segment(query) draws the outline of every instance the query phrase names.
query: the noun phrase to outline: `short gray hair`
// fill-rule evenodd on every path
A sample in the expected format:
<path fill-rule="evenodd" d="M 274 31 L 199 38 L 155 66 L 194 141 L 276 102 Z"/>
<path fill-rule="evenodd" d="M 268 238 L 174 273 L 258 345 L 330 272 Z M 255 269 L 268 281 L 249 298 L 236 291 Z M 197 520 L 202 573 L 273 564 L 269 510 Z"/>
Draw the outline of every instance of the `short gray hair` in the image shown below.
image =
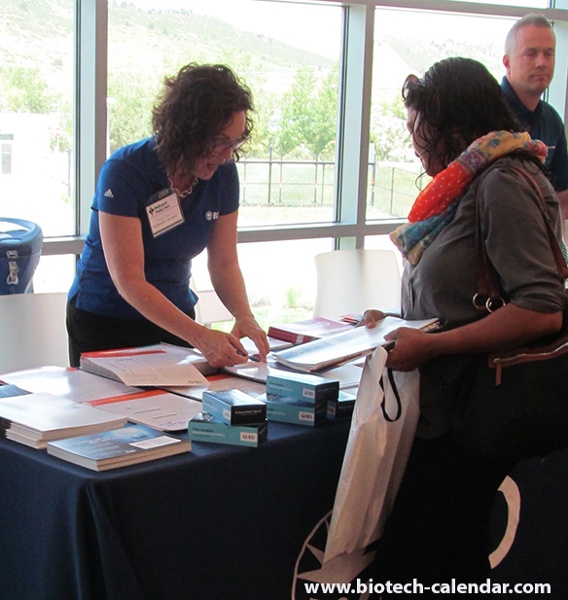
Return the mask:
<path fill-rule="evenodd" d="M 551 22 L 542 15 L 532 13 L 524 16 L 521 19 L 517 20 L 508 33 L 505 42 L 505 54 L 508 55 L 512 52 L 516 41 L 516 35 L 519 30 L 524 27 L 531 26 L 546 28 L 554 32 Z"/>

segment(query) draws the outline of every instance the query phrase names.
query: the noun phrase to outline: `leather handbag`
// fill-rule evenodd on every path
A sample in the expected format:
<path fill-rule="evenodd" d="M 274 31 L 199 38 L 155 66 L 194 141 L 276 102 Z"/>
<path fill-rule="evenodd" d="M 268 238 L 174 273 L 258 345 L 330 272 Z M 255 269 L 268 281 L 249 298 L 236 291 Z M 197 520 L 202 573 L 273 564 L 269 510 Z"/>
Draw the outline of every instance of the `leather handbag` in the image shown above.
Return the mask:
<path fill-rule="evenodd" d="M 493 461 L 514 464 L 522 459 L 551 452 L 568 446 L 568 315 L 565 309 L 563 328 L 559 333 L 545 337 L 525 346 L 502 352 L 471 356 L 467 368 L 463 371 L 452 417 L 452 429 L 454 434 L 469 451 Z M 479 215 L 477 221 L 478 273 L 478 290 L 473 302 L 477 307 L 488 312 L 499 309 L 506 301 L 499 289 L 498 276 L 487 255 L 482 240 Z M 565 280 L 568 276 L 568 268 L 547 216 L 540 187 L 530 174 L 520 168 L 515 168 L 516 173 L 537 193 L 542 214 L 548 229 L 551 249 L 555 258 L 559 275 Z"/>

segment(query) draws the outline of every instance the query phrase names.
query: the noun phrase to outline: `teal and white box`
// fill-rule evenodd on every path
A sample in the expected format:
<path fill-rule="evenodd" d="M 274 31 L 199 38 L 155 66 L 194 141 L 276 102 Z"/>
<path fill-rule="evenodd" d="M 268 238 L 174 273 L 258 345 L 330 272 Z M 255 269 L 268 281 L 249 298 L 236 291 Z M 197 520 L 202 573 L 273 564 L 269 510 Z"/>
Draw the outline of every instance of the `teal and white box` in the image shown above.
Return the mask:
<path fill-rule="evenodd" d="M 266 382 L 266 393 L 280 395 L 280 396 L 314 404 L 326 402 L 332 400 L 337 399 L 339 392 L 339 381 L 329 379 L 313 374 L 280 371 L 277 373 L 269 373 Z"/>
<path fill-rule="evenodd" d="M 210 414 L 201 412 L 194 416 L 189 422 L 188 432 L 190 440 L 197 442 L 205 442 L 230 445 L 235 445 L 252 447 L 256 447 L 267 438 L 267 425 L 266 421 L 258 424 L 240 425 L 228 425 L 220 421 Z"/>
<path fill-rule="evenodd" d="M 331 420 L 337 420 L 351 418 L 355 406 L 356 396 L 344 391 L 340 391 L 339 396 L 337 400 L 327 402 L 327 418 Z"/>
<path fill-rule="evenodd" d="M 274 421 L 297 424 L 308 426 L 314 426 L 326 418 L 327 404 L 323 403 L 313 404 L 292 399 L 273 394 L 264 394 L 258 398 L 266 402 L 267 410 L 267 421 Z"/>
<path fill-rule="evenodd" d="M 227 389 L 229 390 L 207 391 L 203 392 L 202 399 L 202 411 L 212 415 L 222 422 L 231 425 L 259 423 L 266 421 L 266 406 L 264 402 L 260 401 L 256 398 L 237 389 Z"/>

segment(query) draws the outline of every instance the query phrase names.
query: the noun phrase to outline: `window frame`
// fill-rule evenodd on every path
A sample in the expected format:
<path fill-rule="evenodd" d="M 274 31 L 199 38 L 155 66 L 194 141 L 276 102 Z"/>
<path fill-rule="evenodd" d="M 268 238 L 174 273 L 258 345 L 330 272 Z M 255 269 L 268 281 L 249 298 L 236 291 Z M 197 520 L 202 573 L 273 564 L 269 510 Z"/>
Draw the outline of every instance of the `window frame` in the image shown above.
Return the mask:
<path fill-rule="evenodd" d="M 537 10 L 554 23 L 557 38 L 556 71 L 546 98 L 557 108 L 566 125 L 568 113 L 567 83 L 568 51 L 568 0 L 555 0 L 555 8 L 540 9 L 450 0 L 310 0 L 310 4 L 339 5 L 343 8 L 343 35 L 340 65 L 336 199 L 336 219 L 333 223 L 267 227 L 239 228 L 238 241 L 243 243 L 324 238 L 333 238 L 335 248 L 364 248 L 366 236 L 388 234 L 401 223 L 400 219 L 366 221 L 367 169 L 369 154 L 369 130 L 372 82 L 375 8 L 398 8 L 468 15 L 518 17 Z M 98 173 L 106 157 L 107 131 L 107 74 L 108 0 L 75 0 L 75 181 L 75 236 L 44 239 L 43 251 L 44 255 L 80 254 L 90 219 L 90 207 Z M 280 2 L 289 0 L 254 0 Z"/>

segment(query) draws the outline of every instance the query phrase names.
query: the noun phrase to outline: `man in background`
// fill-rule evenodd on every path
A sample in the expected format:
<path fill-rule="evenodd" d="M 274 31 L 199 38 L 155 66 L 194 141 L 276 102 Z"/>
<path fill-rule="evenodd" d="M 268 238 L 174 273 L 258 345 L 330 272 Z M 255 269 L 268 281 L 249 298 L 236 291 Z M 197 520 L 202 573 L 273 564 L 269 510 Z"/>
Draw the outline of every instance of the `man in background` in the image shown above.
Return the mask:
<path fill-rule="evenodd" d="M 503 60 L 506 72 L 501 84 L 506 99 L 523 127 L 527 129 L 533 139 L 539 139 L 547 145 L 549 153 L 545 164 L 558 197 L 564 221 L 568 220 L 568 159 L 566 135 L 562 119 L 553 107 L 541 99 L 542 94 L 548 87 L 554 75 L 556 39 L 551 23 L 542 16 L 530 13 L 516 22 L 507 35 Z"/>

